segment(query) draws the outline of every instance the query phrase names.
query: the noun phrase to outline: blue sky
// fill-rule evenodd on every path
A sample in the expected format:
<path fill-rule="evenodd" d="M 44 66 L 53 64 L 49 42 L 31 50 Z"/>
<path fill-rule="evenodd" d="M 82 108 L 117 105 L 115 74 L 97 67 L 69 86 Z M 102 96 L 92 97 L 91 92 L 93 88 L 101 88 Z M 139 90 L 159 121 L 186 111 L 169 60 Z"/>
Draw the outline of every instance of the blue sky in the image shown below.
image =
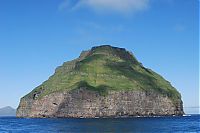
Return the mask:
<path fill-rule="evenodd" d="M 54 73 L 55 68 L 64 62 L 78 57 L 81 51 L 89 49 L 93 46 L 104 44 L 110 44 L 114 46 L 123 47 L 133 52 L 138 59 L 144 66 L 152 69 L 160 74 L 169 81 L 181 92 L 185 108 L 186 113 L 198 113 L 199 101 L 199 23 L 199 11 L 198 7 L 199 3 L 197 0 L 0 0 L 0 59 L 1 63 L 0 68 L 0 107 L 9 105 L 16 108 L 19 102 L 19 99 L 44 81 L 48 79 L 48 77 Z M 196 107 L 194 108 L 186 108 L 188 107 Z"/>

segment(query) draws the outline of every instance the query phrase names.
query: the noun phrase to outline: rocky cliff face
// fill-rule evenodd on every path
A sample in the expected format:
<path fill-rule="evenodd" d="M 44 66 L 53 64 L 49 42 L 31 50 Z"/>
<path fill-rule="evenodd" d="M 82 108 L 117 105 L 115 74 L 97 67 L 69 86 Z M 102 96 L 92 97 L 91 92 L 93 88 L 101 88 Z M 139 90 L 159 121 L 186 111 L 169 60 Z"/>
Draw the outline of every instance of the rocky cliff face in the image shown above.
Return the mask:
<path fill-rule="evenodd" d="M 112 117 L 133 116 L 147 116 L 164 115 L 168 116 L 169 115 L 182 115 L 183 113 L 182 102 L 180 101 L 175 104 L 166 96 L 161 96 L 155 92 L 133 91 L 110 91 L 107 96 L 100 96 L 97 92 L 89 90 L 86 88 L 82 88 L 68 92 L 64 92 L 60 93 L 59 92 L 48 95 L 39 100 L 33 100 L 29 99 L 25 100 L 22 100 L 17 113 L 17 117 L 73 117 L 77 118 L 82 117 L 90 118 L 99 117 Z"/>
<path fill-rule="evenodd" d="M 57 68 L 55 74 L 42 84 L 35 89 L 30 93 L 22 98 L 21 99 L 17 112 L 17 117 L 73 117 L 77 118 L 81 117 L 85 118 L 104 117 L 113 117 L 136 116 L 173 115 L 180 115 L 184 114 L 181 98 L 180 94 L 170 84 L 170 83 L 154 72 L 149 69 L 143 67 L 135 58 L 132 54 L 124 49 L 107 46 L 93 47 L 92 50 L 83 52 L 78 59 L 64 63 L 63 66 Z"/>

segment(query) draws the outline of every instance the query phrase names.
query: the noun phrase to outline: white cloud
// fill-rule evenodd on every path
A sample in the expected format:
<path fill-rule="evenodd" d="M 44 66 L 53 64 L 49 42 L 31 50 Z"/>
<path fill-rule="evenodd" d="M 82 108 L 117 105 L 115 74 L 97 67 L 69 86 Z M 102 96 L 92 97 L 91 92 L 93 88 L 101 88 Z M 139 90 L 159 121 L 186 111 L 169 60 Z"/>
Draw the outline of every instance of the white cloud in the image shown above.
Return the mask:
<path fill-rule="evenodd" d="M 145 10 L 149 5 L 149 0 L 80 0 L 74 5 L 74 9 L 85 7 L 88 7 L 96 11 L 111 11 L 123 13 L 131 12 L 135 12 Z M 70 0 L 66 0 L 68 1 Z"/>

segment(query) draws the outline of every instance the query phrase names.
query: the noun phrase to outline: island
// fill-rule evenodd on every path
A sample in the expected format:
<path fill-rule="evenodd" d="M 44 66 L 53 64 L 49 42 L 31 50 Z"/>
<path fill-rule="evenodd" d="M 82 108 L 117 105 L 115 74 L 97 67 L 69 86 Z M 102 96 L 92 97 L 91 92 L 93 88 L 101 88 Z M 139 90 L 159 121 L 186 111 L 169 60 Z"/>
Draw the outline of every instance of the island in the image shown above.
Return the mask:
<path fill-rule="evenodd" d="M 109 45 L 101 45 L 82 52 L 78 58 L 71 61 L 66 62 L 61 66 L 57 67 L 54 74 L 47 80 L 33 90 L 28 94 L 21 98 L 16 114 L 17 117 L 38 118 L 100 118 L 109 117 L 113 118 L 120 117 L 149 116 L 163 116 L 182 115 L 184 114 L 183 107 L 183 103 L 181 99 L 181 95 L 170 83 L 157 73 L 143 66 L 132 53 L 123 48 L 114 47 Z"/>
<path fill-rule="evenodd" d="M 13 108 L 9 106 L 4 107 L 0 108 L 0 117 L 5 116 L 3 117 L 10 116 L 16 116 L 16 110 Z"/>

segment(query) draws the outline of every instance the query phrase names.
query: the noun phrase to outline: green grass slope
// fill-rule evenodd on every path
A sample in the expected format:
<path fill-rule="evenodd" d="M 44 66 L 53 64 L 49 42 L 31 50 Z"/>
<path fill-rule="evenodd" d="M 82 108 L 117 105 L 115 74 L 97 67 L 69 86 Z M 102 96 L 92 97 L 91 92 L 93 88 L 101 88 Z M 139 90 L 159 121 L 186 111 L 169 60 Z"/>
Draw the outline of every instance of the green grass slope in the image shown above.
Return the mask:
<path fill-rule="evenodd" d="M 69 90 L 76 89 L 82 87 L 86 87 L 91 90 L 98 91 L 102 95 L 107 95 L 108 90 L 118 91 L 121 90 L 143 90 L 145 91 L 154 90 L 158 92 L 163 95 L 170 97 L 174 101 L 181 98 L 179 93 L 171 84 L 158 74 L 149 69 L 142 66 L 131 53 L 122 48 L 118 48 L 106 45 L 102 46 L 94 47 L 89 51 L 83 52 L 79 58 L 75 60 L 65 63 L 61 66 L 57 68 L 55 74 L 46 81 L 41 85 L 34 89 L 32 92 L 25 96 L 26 97 L 40 98 L 51 93 L 59 91 Z"/>

